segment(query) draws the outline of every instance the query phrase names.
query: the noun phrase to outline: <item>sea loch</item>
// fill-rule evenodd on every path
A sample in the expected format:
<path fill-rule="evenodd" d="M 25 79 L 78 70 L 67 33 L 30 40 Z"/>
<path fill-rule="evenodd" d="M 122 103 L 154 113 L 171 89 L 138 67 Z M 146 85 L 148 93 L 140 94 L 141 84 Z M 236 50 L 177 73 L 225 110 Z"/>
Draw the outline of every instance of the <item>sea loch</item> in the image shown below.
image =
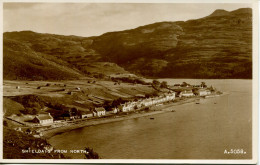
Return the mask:
<path fill-rule="evenodd" d="M 90 147 L 104 159 L 247 159 L 252 158 L 252 80 L 221 80 L 177 79 L 162 79 L 170 84 L 186 82 L 192 84 L 200 84 L 203 80 L 207 85 L 211 85 L 228 94 L 218 97 L 205 99 L 201 98 L 198 105 L 193 102 L 172 107 L 175 112 L 168 112 L 151 116 L 99 125 L 81 128 L 52 137 L 48 140 L 56 149 L 79 150 Z M 234 150 L 242 150 L 246 153 L 240 154 L 224 154 L 225 150 L 229 151 Z M 67 156 L 80 159 L 84 158 L 84 154 L 72 154 L 68 153 Z M 149 120 L 151 117 L 155 120 Z"/>

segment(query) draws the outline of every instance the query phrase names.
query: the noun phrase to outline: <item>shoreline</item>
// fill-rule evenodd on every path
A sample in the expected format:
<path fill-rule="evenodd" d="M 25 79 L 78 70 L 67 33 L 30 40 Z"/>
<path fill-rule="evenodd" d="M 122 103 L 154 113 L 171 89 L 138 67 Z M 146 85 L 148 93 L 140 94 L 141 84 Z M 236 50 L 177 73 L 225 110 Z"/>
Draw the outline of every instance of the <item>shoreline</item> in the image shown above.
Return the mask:
<path fill-rule="evenodd" d="M 152 110 L 147 111 L 149 112 L 141 111 L 137 112 L 139 113 L 132 113 L 127 115 L 115 117 L 101 118 L 79 121 L 79 123 L 72 123 L 69 125 L 64 126 L 42 131 L 42 138 L 49 139 L 54 136 L 67 132 L 84 127 L 93 126 L 97 125 L 104 124 L 121 121 L 126 120 L 154 115 L 158 114 L 171 112 L 173 107 L 184 104 L 194 103 L 197 100 L 204 99 L 206 98 L 195 97 L 191 97 L 193 98 L 186 98 L 183 100 L 179 100 L 178 102 L 174 102 L 166 104 L 159 106 L 152 106 L 151 108 Z M 159 109 L 161 110 L 156 110 Z"/>

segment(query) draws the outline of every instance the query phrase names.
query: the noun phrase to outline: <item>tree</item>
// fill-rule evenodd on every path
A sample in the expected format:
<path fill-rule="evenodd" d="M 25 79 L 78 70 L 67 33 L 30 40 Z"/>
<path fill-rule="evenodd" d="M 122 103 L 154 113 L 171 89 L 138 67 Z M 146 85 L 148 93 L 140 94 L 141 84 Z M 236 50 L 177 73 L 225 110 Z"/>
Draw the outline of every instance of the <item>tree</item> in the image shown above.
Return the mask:
<path fill-rule="evenodd" d="M 115 106 L 121 105 L 119 104 L 126 102 L 121 98 L 119 98 L 115 100 L 114 99 L 111 105 L 113 107 L 117 107 Z"/>
<path fill-rule="evenodd" d="M 160 85 L 160 82 L 157 80 L 153 80 L 152 85 L 156 87 Z"/>
<path fill-rule="evenodd" d="M 92 148 L 87 147 L 86 149 L 85 147 L 85 149 L 87 153 L 85 153 L 85 158 L 88 159 L 100 159 L 100 155 L 99 157 L 98 153 L 94 152 Z"/>
<path fill-rule="evenodd" d="M 107 100 L 103 103 L 103 107 L 106 109 L 110 109 L 112 105 L 112 102 L 111 101 L 107 101 Z"/>
<path fill-rule="evenodd" d="M 189 84 L 185 82 L 184 81 L 181 85 L 181 87 L 187 87 Z"/>
<path fill-rule="evenodd" d="M 28 133 L 32 132 L 29 128 L 28 129 L 27 128 L 25 132 Z"/>
<path fill-rule="evenodd" d="M 163 81 L 160 86 L 162 88 L 167 88 L 168 86 L 167 82 L 165 81 Z"/>
<path fill-rule="evenodd" d="M 35 109 L 32 109 L 32 110 L 31 114 L 34 115 L 38 114 L 39 110 Z"/>
<path fill-rule="evenodd" d="M 207 86 L 205 82 L 201 82 L 201 86 L 202 88 L 206 88 Z"/>
<path fill-rule="evenodd" d="M 39 110 L 35 108 L 27 108 L 23 110 L 20 110 L 21 113 L 26 114 L 34 115 L 38 114 Z"/>
<path fill-rule="evenodd" d="M 99 72 L 98 77 L 99 79 L 103 79 L 105 76 L 104 74 L 100 73 Z"/>
<path fill-rule="evenodd" d="M 145 98 L 147 98 L 151 97 L 151 94 L 145 94 Z"/>
<path fill-rule="evenodd" d="M 193 88 L 192 91 L 195 95 L 196 95 L 200 94 L 197 92 L 200 91 L 196 88 Z"/>
<path fill-rule="evenodd" d="M 214 90 L 213 86 L 210 86 L 209 90 L 212 92 L 215 92 L 215 88 Z"/>
<path fill-rule="evenodd" d="M 159 96 L 159 93 L 156 91 L 155 90 L 152 94 L 153 97 L 155 97 Z"/>
<path fill-rule="evenodd" d="M 77 115 L 78 109 L 74 107 L 70 109 L 70 115 L 75 116 Z"/>

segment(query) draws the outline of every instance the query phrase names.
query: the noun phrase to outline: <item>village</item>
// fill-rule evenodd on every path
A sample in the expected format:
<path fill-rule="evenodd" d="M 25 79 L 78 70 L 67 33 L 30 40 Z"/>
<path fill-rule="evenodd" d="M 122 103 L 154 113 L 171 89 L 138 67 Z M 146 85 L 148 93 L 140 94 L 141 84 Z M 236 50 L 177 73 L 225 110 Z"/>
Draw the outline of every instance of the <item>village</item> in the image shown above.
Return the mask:
<path fill-rule="evenodd" d="M 24 121 L 22 122 L 11 117 L 6 117 L 6 119 L 19 123 L 24 126 L 14 128 L 17 131 L 23 132 L 32 135 L 37 138 L 41 138 L 44 131 L 71 125 L 76 124 L 82 122 L 87 122 L 98 119 L 103 120 L 107 118 L 117 118 L 135 113 L 149 113 L 152 107 L 159 107 L 166 104 L 171 104 L 179 101 L 185 99 L 197 97 L 211 97 L 216 95 L 216 90 L 212 87 L 208 87 L 204 82 L 199 85 L 191 85 L 185 82 L 181 84 L 175 84 L 171 86 L 160 84 L 160 89 L 158 86 L 158 82 L 156 81 L 152 83 L 151 82 L 151 86 L 157 90 L 156 94 L 144 95 L 135 95 L 138 96 L 126 101 L 120 98 L 116 100 L 115 105 L 114 102 L 108 106 L 104 104 L 100 106 L 100 105 L 90 109 L 86 109 L 82 110 L 79 106 L 78 108 L 73 107 L 64 113 L 55 114 L 56 111 L 47 111 L 33 115 L 30 115 L 30 120 Z M 78 86 L 77 91 L 81 90 Z"/>

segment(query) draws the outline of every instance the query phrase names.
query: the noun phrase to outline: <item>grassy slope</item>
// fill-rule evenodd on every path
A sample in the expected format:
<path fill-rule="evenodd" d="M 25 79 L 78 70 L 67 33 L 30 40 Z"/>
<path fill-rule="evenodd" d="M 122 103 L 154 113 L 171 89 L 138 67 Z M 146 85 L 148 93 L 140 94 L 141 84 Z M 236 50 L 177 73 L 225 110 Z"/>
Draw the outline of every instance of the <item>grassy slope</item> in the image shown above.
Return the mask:
<path fill-rule="evenodd" d="M 100 80 L 95 83 L 88 83 L 88 80 L 74 80 L 72 81 L 64 81 L 60 82 L 52 81 L 54 82 L 49 82 L 50 86 L 45 86 L 47 82 L 41 81 L 36 81 L 28 82 L 28 84 L 24 83 L 27 81 L 4 81 L 4 108 L 8 110 L 8 114 L 12 113 L 17 114 L 20 107 L 13 109 L 9 109 L 10 102 L 14 102 L 18 105 L 22 104 L 26 108 L 35 108 L 39 110 L 45 107 L 53 108 L 52 106 L 59 105 L 64 105 L 71 108 L 75 107 L 81 110 L 87 110 L 94 107 L 97 102 L 102 104 L 106 101 L 112 101 L 119 98 L 127 99 L 132 98 L 139 94 L 143 95 L 153 93 L 154 89 L 147 85 L 142 85 L 138 84 L 134 85 L 129 83 L 122 83 L 119 85 L 114 85 L 114 82 Z M 76 87 L 80 87 L 80 91 L 76 91 Z M 71 91 L 75 91 L 71 95 L 67 93 Z M 14 87 L 20 86 L 19 91 Z M 41 89 L 37 89 L 38 86 L 43 86 Z M 61 90 L 65 88 L 65 91 Z M 66 87 L 63 85 L 66 84 Z"/>
<path fill-rule="evenodd" d="M 52 153 L 43 153 L 39 154 L 33 153 L 22 153 L 22 150 L 26 150 L 30 147 L 31 150 L 36 150 L 41 149 L 39 150 L 45 149 L 39 145 L 44 144 L 44 146 L 48 144 L 45 140 L 36 138 L 32 137 L 34 136 L 23 134 L 25 133 L 18 132 L 4 126 L 3 131 L 3 158 L 6 159 L 57 159 L 63 157 L 63 155 L 56 154 Z"/>
<path fill-rule="evenodd" d="M 89 38 L 78 37 L 74 36 L 66 36 L 36 33 L 29 31 L 25 31 L 21 32 L 10 32 L 4 33 L 4 79 L 14 80 L 13 79 L 23 80 L 21 79 L 30 80 L 53 80 L 76 79 L 85 76 L 91 76 L 91 73 L 95 74 L 98 73 L 108 74 L 117 73 L 127 73 L 124 69 L 113 63 L 101 62 L 97 62 L 100 58 L 99 54 L 93 50 L 88 48 L 88 44 Z"/>
<path fill-rule="evenodd" d="M 74 70 L 63 65 L 60 65 L 54 62 L 55 61 L 50 61 L 42 57 L 30 49 L 26 44 L 22 44 L 17 41 L 11 40 L 4 40 L 4 53 L 3 62 L 4 60 L 3 71 L 4 75 L 3 76 L 4 79 L 29 79 L 33 80 L 38 79 L 40 80 L 45 79 L 70 79 L 79 77 L 81 74 L 75 70 Z"/>
<path fill-rule="evenodd" d="M 20 110 L 23 110 L 24 109 L 23 105 L 8 98 L 4 97 L 3 100 L 3 108 L 4 114 L 5 116 L 9 116 L 13 114 L 20 114 Z"/>

